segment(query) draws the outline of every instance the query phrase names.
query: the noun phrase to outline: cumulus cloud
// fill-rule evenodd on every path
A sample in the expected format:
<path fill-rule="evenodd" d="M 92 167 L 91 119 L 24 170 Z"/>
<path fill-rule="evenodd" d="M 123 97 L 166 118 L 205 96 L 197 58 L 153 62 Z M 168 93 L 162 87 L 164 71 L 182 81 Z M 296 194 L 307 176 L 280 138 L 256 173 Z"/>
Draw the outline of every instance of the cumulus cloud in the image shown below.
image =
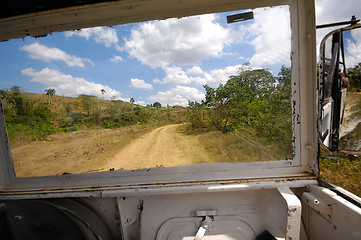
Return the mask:
<path fill-rule="evenodd" d="M 137 79 L 131 79 L 131 82 L 129 86 L 130 88 L 143 89 L 153 89 L 153 86 L 151 84 L 147 83 L 143 80 Z"/>
<path fill-rule="evenodd" d="M 320 25 L 322 24 L 326 24 L 350 20 L 353 15 L 356 15 L 358 18 L 361 14 L 361 8 L 354 6 L 359 6 L 360 2 L 359 0 L 349 0 L 340 2 L 340 0 L 316 0 L 316 24 Z M 319 43 L 323 37 L 334 28 L 340 28 L 338 27 L 329 28 L 321 29 L 317 30 L 317 37 Z"/>
<path fill-rule="evenodd" d="M 74 55 L 70 55 L 63 51 L 57 48 L 50 48 L 37 42 L 31 44 L 23 46 L 21 49 L 29 53 L 30 58 L 40 60 L 47 62 L 56 61 L 61 61 L 65 62 L 68 66 L 73 67 L 75 66 L 80 67 L 85 67 L 85 63 L 87 62 L 93 65 L 94 67 L 94 63 L 90 60 L 85 58 L 81 58 Z"/>
<path fill-rule="evenodd" d="M 86 38 L 88 41 L 90 38 L 94 38 L 94 42 L 105 45 L 107 47 L 114 45 L 117 47 L 118 39 L 115 29 L 108 27 L 95 27 L 93 28 L 87 28 L 76 31 L 71 31 L 65 32 L 65 36 L 67 37 L 71 37 L 74 35 Z"/>
<path fill-rule="evenodd" d="M 224 84 L 228 81 L 230 76 L 232 76 L 236 75 L 241 71 L 256 69 L 245 65 L 233 65 L 235 66 L 230 66 L 223 68 L 219 69 L 215 69 L 204 75 L 204 79 L 205 83 L 210 85 L 212 86 L 216 86 L 220 84 L 220 83 Z"/>
<path fill-rule="evenodd" d="M 289 6 L 276 6 L 278 7 L 268 8 L 267 9 L 261 8 L 254 10 L 254 19 L 252 23 L 246 27 L 242 25 L 240 27 L 241 31 L 245 31 L 249 42 L 254 48 L 255 54 L 251 57 L 250 62 L 251 66 L 257 67 L 261 67 L 265 65 L 281 64 L 290 62 L 291 46 L 291 35 Z"/>
<path fill-rule="evenodd" d="M 354 6 L 359 6 L 360 2 L 359 0 L 354 0 L 342 1 L 342 3 L 338 0 L 318 0 L 314 3 L 316 3 L 316 25 L 326 24 L 345 21 L 350 20 L 353 15 L 357 17 L 361 16 L 361 8 Z M 317 53 L 319 56 L 319 45 L 324 36 L 328 33 L 335 29 L 341 27 L 339 26 L 337 27 L 333 27 L 321 29 L 317 30 Z"/>
<path fill-rule="evenodd" d="M 166 75 L 161 81 L 157 79 L 153 81 L 156 83 L 159 83 L 173 85 L 180 85 L 189 84 L 192 82 L 191 78 L 187 76 L 185 72 L 183 71 L 181 67 L 175 66 L 171 66 L 163 68 L 166 74 Z"/>
<path fill-rule="evenodd" d="M 75 97 L 81 94 L 94 95 L 102 98 L 101 89 L 103 89 L 106 91 L 105 98 L 122 99 L 120 96 L 121 94 L 120 92 L 109 87 L 104 85 L 91 82 L 88 81 L 83 78 L 75 77 L 68 74 L 65 74 L 57 70 L 45 68 L 40 71 L 36 71 L 32 68 L 26 68 L 21 71 L 22 74 L 26 76 L 31 77 L 31 82 L 36 82 L 41 84 L 46 85 L 47 88 L 51 88 L 55 89 L 58 95 L 73 97 Z"/>
<path fill-rule="evenodd" d="M 316 2 L 315 0 L 316 6 L 316 16 L 317 24 L 327 24 L 331 22 L 342 21 L 344 21 L 351 18 L 352 14 L 353 16 L 355 11 L 355 6 L 357 6 L 359 2 L 359 0 L 350 0 L 342 2 L 342 7 L 340 7 L 341 5 L 340 0 L 317 0 Z M 347 17 L 347 19 L 344 18 Z"/>
<path fill-rule="evenodd" d="M 154 67 L 162 67 L 174 64 L 179 65 L 192 65 L 196 64 L 202 60 L 211 57 L 218 57 L 222 55 L 225 46 L 235 41 L 235 38 L 230 30 L 223 27 L 216 21 L 216 15 L 212 14 L 176 19 L 171 19 L 160 21 L 148 22 L 140 24 L 136 29 L 132 29 L 130 37 L 125 40 L 124 50 L 128 52 L 130 56 L 135 58 L 144 64 Z"/>
<path fill-rule="evenodd" d="M 347 67 L 353 67 L 360 62 L 361 62 L 361 29 L 356 29 L 351 32 L 352 39 L 347 39 L 346 44 L 347 53 L 346 58 L 346 63 Z"/>
<path fill-rule="evenodd" d="M 135 104 L 143 106 L 146 106 L 146 102 L 144 101 L 135 101 Z"/>
<path fill-rule="evenodd" d="M 194 100 L 198 101 L 202 100 L 206 96 L 202 92 L 195 88 L 184 86 L 177 86 L 175 87 L 170 89 L 170 90 L 162 92 L 158 92 L 157 94 L 150 97 L 149 99 L 154 102 L 156 101 L 160 102 L 163 106 L 168 104 L 168 105 L 172 106 L 176 105 L 187 106 L 188 104 L 188 100 Z"/>
<path fill-rule="evenodd" d="M 200 67 L 196 66 L 191 67 L 193 68 L 189 68 L 186 72 L 187 74 L 194 75 L 199 75 L 203 74 L 203 71 Z"/>
<path fill-rule="evenodd" d="M 122 57 L 117 55 L 113 55 L 113 57 L 111 59 L 112 62 L 115 63 L 125 61 Z"/>
<path fill-rule="evenodd" d="M 162 80 L 156 79 L 153 82 L 158 83 L 172 85 L 181 85 L 194 84 L 199 86 L 207 84 L 213 86 L 217 86 L 221 83 L 226 83 L 229 79 L 230 75 L 231 76 L 237 75 L 240 71 L 256 69 L 246 65 L 236 65 L 232 66 L 228 66 L 224 68 L 214 69 L 208 72 L 203 70 L 199 67 L 195 66 L 184 71 L 181 67 L 174 66 L 170 67 L 166 67 L 164 70 L 166 75 Z"/>

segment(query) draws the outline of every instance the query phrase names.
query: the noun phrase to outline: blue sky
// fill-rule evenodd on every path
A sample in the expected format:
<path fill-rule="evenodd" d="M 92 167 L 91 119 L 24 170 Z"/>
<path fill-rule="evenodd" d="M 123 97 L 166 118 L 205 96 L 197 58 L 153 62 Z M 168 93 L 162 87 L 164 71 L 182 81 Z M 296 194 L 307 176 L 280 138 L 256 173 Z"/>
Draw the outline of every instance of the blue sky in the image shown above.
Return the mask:
<path fill-rule="evenodd" d="M 118 99 L 126 101 L 133 97 L 138 104 L 145 105 L 159 101 L 163 105 L 187 105 L 188 100 L 201 101 L 204 97 L 203 84 L 214 86 L 226 82 L 229 76 L 236 74 L 241 69 L 246 67 L 241 64 L 249 63 L 248 68 L 268 68 L 276 75 L 282 65 L 290 66 L 290 31 L 288 6 L 266 9 L 254 9 L 254 20 L 231 24 L 226 24 L 226 16 L 237 12 L 205 15 L 179 19 L 130 24 L 111 27 L 100 27 L 71 32 L 55 33 L 44 38 L 32 38 L 18 39 L 0 43 L 0 68 L 1 74 L 0 89 L 6 89 L 18 84 L 23 91 L 43 93 L 46 88 L 55 88 L 57 95 L 76 97 L 80 94 L 88 94 L 102 97 L 100 89 L 106 89 L 104 99 Z M 334 0 L 318 0 L 316 3 L 318 24 L 348 19 L 353 15 L 361 17 L 361 11 L 353 12 L 351 6 L 341 12 L 338 4 L 329 4 L 341 2 Z M 361 61 L 358 55 L 361 44 L 357 40 L 354 46 L 350 48 L 354 63 Z M 357 0 L 349 2 L 357 4 Z M 360 40 L 361 36 L 353 36 Z"/>

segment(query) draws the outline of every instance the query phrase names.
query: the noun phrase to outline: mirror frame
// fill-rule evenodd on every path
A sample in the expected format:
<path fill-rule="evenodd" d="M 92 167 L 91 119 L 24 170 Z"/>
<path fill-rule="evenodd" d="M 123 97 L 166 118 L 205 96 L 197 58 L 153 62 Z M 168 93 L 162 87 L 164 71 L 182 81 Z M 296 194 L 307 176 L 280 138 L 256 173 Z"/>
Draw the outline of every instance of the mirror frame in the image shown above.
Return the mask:
<path fill-rule="evenodd" d="M 354 23 L 349 26 L 344 27 L 336 29 L 332 31 L 325 35 L 322 40 L 320 44 L 319 56 L 319 60 L 318 67 L 319 65 L 318 82 L 318 114 L 317 118 L 318 134 L 319 145 L 331 152 L 336 152 L 348 155 L 357 155 L 361 154 L 361 151 L 355 151 L 343 149 L 339 149 L 339 129 L 341 122 L 341 109 L 342 101 L 343 103 L 341 92 L 341 88 L 336 91 L 340 94 L 336 100 L 338 105 L 332 108 L 332 103 L 329 102 L 325 103 L 323 96 L 325 90 L 323 86 L 324 82 L 323 77 L 323 69 L 321 65 L 324 61 L 325 45 L 327 40 L 331 37 L 339 35 L 339 44 L 342 44 L 337 46 L 337 53 L 333 52 L 332 55 L 337 54 L 337 58 L 333 60 L 340 63 L 340 56 L 343 60 L 344 70 L 346 67 L 343 46 L 344 43 L 343 38 L 343 32 L 349 31 L 354 29 L 361 28 L 361 23 Z M 326 106 L 329 110 L 331 108 L 329 118 L 325 119 L 329 121 L 330 129 L 326 129 L 326 131 L 322 131 L 324 126 L 322 125 L 323 119 L 323 113 Z M 331 139 L 327 140 L 331 142 L 328 146 L 323 142 L 330 137 Z M 335 79 L 338 75 L 338 73 L 333 73 L 330 78 L 334 78 Z M 338 114 L 333 114 L 334 110 L 338 110 Z M 332 44 L 332 49 L 334 46 L 334 41 Z M 332 89 L 333 85 L 328 88 Z M 339 55 L 341 51 L 342 56 Z M 333 63 L 331 61 L 330 67 Z M 331 132 L 336 131 L 335 134 Z M 338 67 L 334 69 L 338 70 Z M 335 51 L 336 49 L 332 50 Z"/>

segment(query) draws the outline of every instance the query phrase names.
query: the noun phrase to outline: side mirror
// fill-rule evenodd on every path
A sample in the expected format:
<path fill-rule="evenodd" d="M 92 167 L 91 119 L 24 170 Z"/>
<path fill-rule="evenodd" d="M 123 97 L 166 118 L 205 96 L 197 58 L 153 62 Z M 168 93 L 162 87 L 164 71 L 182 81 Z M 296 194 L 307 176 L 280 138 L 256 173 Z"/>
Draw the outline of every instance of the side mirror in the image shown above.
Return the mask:
<path fill-rule="evenodd" d="M 350 94 L 350 88 L 355 86 L 350 86 L 350 79 L 348 78 L 346 61 L 348 60 L 347 56 L 350 54 L 347 49 L 361 39 L 354 39 L 354 36 L 361 36 L 357 31 L 361 31 L 359 23 L 354 23 L 347 27 L 335 30 L 326 35 L 321 42 L 319 56 L 318 97 L 319 101 L 318 114 L 318 128 L 320 143 L 329 150 L 341 152 L 348 154 L 361 154 L 361 123 L 359 127 L 358 125 L 361 121 L 361 94 Z"/>

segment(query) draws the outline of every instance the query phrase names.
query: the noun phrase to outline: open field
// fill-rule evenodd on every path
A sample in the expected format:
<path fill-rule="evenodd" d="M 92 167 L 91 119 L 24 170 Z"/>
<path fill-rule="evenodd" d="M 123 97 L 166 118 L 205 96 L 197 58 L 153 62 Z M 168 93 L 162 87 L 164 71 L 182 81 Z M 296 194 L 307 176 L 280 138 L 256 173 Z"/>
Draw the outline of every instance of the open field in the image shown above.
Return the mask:
<path fill-rule="evenodd" d="M 58 133 L 49 136 L 46 141 L 36 141 L 12 148 L 15 169 L 17 176 L 33 176 L 56 175 L 67 173 L 74 173 L 100 171 L 105 171 L 122 168 L 128 170 L 156 167 L 168 167 L 191 164 L 219 162 L 236 162 L 265 161 L 281 159 L 285 156 L 277 153 L 282 151 L 275 146 L 263 145 L 252 138 L 231 133 L 223 134 L 216 132 L 210 132 L 194 134 L 187 133 L 184 124 L 171 124 L 156 128 L 138 125 L 114 129 L 103 129 L 83 130 L 66 133 Z"/>
<path fill-rule="evenodd" d="M 125 146 L 134 139 L 152 130 L 152 127 L 144 127 L 138 125 L 130 127 L 115 129 L 116 130 L 106 129 L 98 129 L 82 130 L 65 133 L 59 133 L 48 136 L 46 141 L 35 141 L 30 143 L 15 147 L 11 149 L 16 175 L 21 177 L 30 176 L 59 175 L 67 173 L 74 173 L 100 171 L 105 171 L 110 170 L 104 168 L 104 162 L 120 151 L 118 150 Z"/>

